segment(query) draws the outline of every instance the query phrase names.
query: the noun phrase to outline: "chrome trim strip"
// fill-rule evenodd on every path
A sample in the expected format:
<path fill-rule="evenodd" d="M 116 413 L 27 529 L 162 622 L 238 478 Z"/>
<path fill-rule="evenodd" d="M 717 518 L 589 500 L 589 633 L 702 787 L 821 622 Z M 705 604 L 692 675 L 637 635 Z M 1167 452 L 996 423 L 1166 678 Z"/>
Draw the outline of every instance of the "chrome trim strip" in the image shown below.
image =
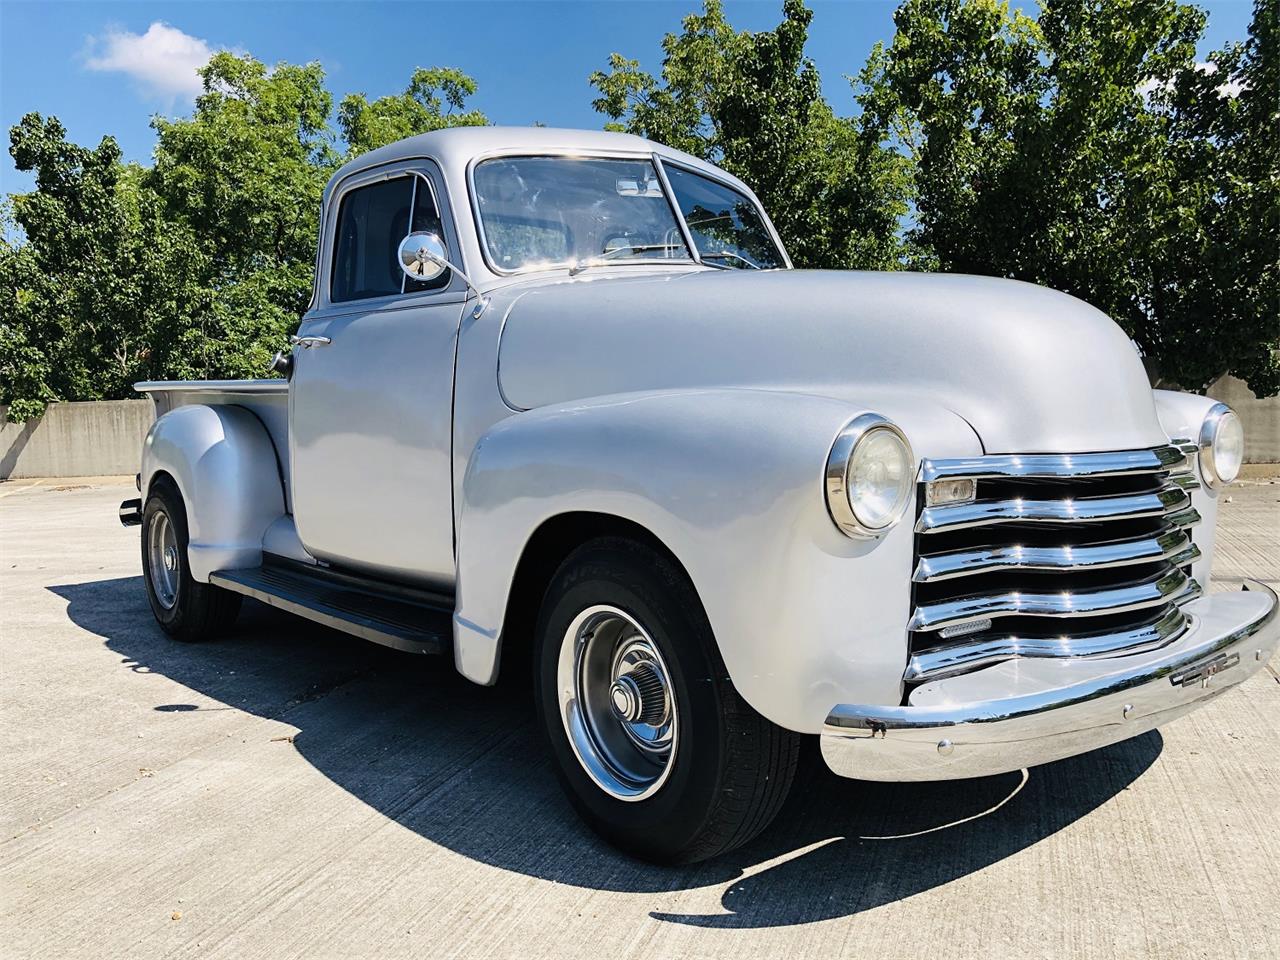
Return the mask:
<path fill-rule="evenodd" d="M 1181 715 L 1250 677 L 1269 663 L 1280 641 L 1276 593 L 1264 584 L 1248 580 L 1246 590 L 1261 597 L 1241 604 L 1239 594 L 1216 594 L 1197 604 L 1195 627 L 1155 655 L 1064 661 L 1051 680 L 1017 682 L 1016 691 L 997 699 L 969 694 L 983 686 L 970 683 L 984 671 L 941 682 L 927 705 L 837 704 L 830 710 L 821 733 L 821 750 L 829 769 L 842 776 L 883 781 L 946 780 L 1000 774 L 1078 754 L 1139 735 Z M 936 694 L 947 692 L 949 684 L 957 684 L 950 702 Z"/>
<path fill-rule="evenodd" d="M 922 479 L 926 482 L 941 478 L 954 477 L 990 478 L 1001 477 L 1081 477 L 1114 476 L 1165 471 L 1186 460 L 1186 455 L 1174 446 L 1166 445 L 1143 450 L 1074 454 L 994 455 L 970 458 L 942 459 L 926 459 L 922 461 Z"/>
<path fill-rule="evenodd" d="M 1197 510 L 1193 507 L 1189 507 L 1183 510 L 1169 514 L 1167 518 L 1170 523 L 1179 528 L 1187 528 L 1199 524 L 1202 519 Z"/>
<path fill-rule="evenodd" d="M 1168 608 L 1156 621 L 1119 631 L 1105 631 L 1075 635 L 1031 636 L 1008 634 L 987 637 L 977 642 L 951 644 L 912 655 L 903 680 L 912 684 L 940 679 L 1014 658 L 1081 658 L 1142 653 L 1159 648 L 1181 637 L 1190 624 L 1187 618 L 1177 606 Z"/>
<path fill-rule="evenodd" d="M 1188 491 L 1200 489 L 1201 485 L 1198 479 L 1192 473 L 1176 473 L 1169 476 L 1168 481 L 1182 489 Z"/>
<path fill-rule="evenodd" d="M 1163 573 L 1128 585 L 1094 590 L 1063 590 L 1050 592 L 1006 591 L 918 605 L 914 611 L 908 626 L 909 631 L 935 631 L 950 625 L 977 619 L 1024 615 L 1065 618 L 1126 612 L 1165 604 L 1188 593 L 1198 596 L 1201 591 L 1200 585 L 1176 567 Z"/>
<path fill-rule="evenodd" d="M 233 380 L 144 381 L 133 383 L 132 388 L 139 393 L 153 394 L 169 392 L 255 394 L 288 394 L 289 382 L 283 378 L 273 379 Z"/>
<path fill-rule="evenodd" d="M 923 508 L 915 530 L 922 533 L 956 530 L 1010 522 L 1093 522 L 1105 520 L 1151 517 L 1182 511 L 1191 506 L 1189 495 L 1175 485 L 1167 485 L 1155 493 L 1105 497 L 1040 500 L 1022 498 L 930 507 Z"/>
<path fill-rule="evenodd" d="M 1061 547 L 1036 547 L 1017 545 L 1003 545 L 920 556 L 912 578 L 913 582 L 937 582 L 969 575 L 1013 569 L 1084 571 L 1124 566 L 1167 559 L 1177 567 L 1201 557 L 1200 551 L 1181 528 L 1172 527 L 1158 535 Z"/>

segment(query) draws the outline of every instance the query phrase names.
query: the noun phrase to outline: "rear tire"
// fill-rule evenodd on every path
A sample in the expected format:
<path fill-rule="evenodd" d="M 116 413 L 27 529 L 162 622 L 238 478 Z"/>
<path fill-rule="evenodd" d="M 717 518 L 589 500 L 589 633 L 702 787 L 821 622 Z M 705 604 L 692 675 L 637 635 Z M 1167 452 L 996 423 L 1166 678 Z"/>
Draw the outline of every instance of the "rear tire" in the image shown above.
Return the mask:
<path fill-rule="evenodd" d="M 208 640 L 225 633 L 233 624 L 241 605 L 241 596 L 209 584 L 197 582 L 191 577 L 188 559 L 189 536 L 184 502 L 175 484 L 165 476 L 154 481 L 143 509 L 141 544 L 143 572 L 149 602 L 157 622 L 174 639 L 185 642 L 195 642 Z"/>
<path fill-rule="evenodd" d="M 579 814 L 602 837 L 635 857 L 658 863 L 689 863 L 713 857 L 748 842 L 768 826 L 785 800 L 795 774 L 801 737 L 762 718 L 741 698 L 728 677 L 707 617 L 687 576 L 667 555 L 646 545 L 622 538 L 600 538 L 580 546 L 561 565 L 545 593 L 537 627 L 535 657 L 537 708 L 562 784 Z"/>

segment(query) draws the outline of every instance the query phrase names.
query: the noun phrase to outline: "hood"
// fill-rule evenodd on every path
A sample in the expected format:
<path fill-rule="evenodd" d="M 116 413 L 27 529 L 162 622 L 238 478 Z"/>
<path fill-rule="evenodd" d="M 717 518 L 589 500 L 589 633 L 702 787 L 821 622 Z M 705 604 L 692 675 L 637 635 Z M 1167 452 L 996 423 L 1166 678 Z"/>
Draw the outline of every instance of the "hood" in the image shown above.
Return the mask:
<path fill-rule="evenodd" d="M 1133 344 L 1106 315 L 1074 297 L 1022 282 L 960 275 L 790 270 L 763 272 L 716 271 L 629 277 L 585 277 L 512 292 L 499 349 L 499 380 L 506 401 L 522 409 L 617 393 L 691 387 L 746 387 L 795 391 L 834 397 L 874 411 L 878 398 L 903 395 L 934 402 L 970 422 L 988 453 L 1082 452 L 1147 447 L 1165 443 L 1147 377 Z"/>

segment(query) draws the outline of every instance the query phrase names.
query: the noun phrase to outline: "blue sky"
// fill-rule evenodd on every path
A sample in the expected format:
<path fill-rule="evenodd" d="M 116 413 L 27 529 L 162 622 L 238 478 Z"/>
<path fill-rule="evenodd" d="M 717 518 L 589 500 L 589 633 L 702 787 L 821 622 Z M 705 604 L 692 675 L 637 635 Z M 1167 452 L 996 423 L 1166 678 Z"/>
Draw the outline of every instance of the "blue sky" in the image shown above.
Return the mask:
<path fill-rule="evenodd" d="M 590 108 L 593 93 L 586 79 L 614 50 L 639 59 L 652 70 L 660 66 L 660 42 L 701 0 L 404 0 L 397 2 L 305 2 L 301 0 L 189 0 L 185 2 L 60 2 L 56 0 L 0 0 L 0 143 L 0 192 L 30 189 L 31 176 L 16 171 L 8 152 L 7 130 L 28 110 L 59 116 L 75 141 L 94 145 L 105 133 L 116 136 L 127 159 L 147 162 L 155 141 L 147 123 L 153 114 L 180 115 L 190 111 L 193 84 L 190 64 L 214 49 L 227 48 L 250 53 L 267 63 L 321 61 L 336 100 L 348 92 L 363 92 L 372 97 L 402 90 L 415 66 L 455 66 L 475 77 L 480 88 L 472 103 L 495 122 L 597 128 L 604 120 Z M 895 0 L 811 0 L 814 15 L 808 50 L 822 73 L 825 94 L 839 113 L 854 112 L 845 75 L 858 73 L 873 43 L 892 38 Z M 1248 0 L 1201 3 L 1210 16 L 1204 52 L 1245 36 L 1252 7 Z M 781 0 L 728 0 L 727 15 L 737 29 L 769 30 L 780 18 Z"/>

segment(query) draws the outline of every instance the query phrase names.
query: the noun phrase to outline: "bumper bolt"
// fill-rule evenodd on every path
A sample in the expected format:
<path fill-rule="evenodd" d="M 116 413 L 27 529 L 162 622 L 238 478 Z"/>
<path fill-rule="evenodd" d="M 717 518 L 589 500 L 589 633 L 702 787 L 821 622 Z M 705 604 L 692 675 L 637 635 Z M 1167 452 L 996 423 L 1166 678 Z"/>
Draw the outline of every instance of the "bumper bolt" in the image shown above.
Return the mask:
<path fill-rule="evenodd" d="M 954 751 L 954 745 L 948 738 L 938 741 L 937 748 L 938 753 L 943 756 L 950 756 Z"/>
<path fill-rule="evenodd" d="M 1133 712 L 1134 708 L 1132 704 L 1125 704 L 1123 708 L 1123 719 L 1130 719 Z"/>

